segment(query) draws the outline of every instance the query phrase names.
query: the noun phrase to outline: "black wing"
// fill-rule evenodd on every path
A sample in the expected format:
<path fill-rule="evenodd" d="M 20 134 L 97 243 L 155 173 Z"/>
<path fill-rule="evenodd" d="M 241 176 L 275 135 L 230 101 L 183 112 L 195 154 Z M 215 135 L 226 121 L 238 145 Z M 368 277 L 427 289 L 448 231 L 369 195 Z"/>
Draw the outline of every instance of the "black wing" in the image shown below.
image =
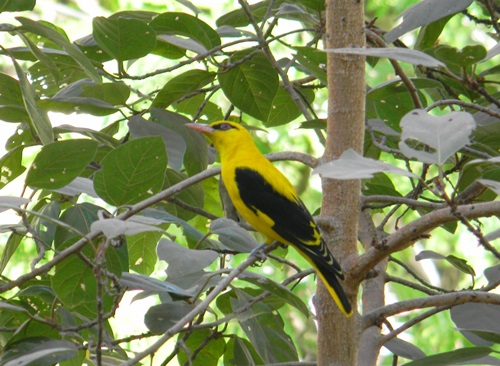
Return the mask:
<path fill-rule="evenodd" d="M 295 201 L 291 201 L 273 188 L 257 171 L 249 168 L 237 168 L 235 171 L 235 179 L 241 198 L 245 205 L 256 212 L 257 210 L 269 216 L 274 222 L 273 230 L 286 240 L 295 245 L 300 246 L 305 242 L 315 241 L 316 232 L 315 227 L 310 224 L 314 221 L 308 211 L 300 200 Z"/>
<path fill-rule="evenodd" d="M 241 198 L 245 205 L 255 212 L 259 211 L 270 217 L 274 222 L 273 230 L 289 243 L 293 244 L 300 253 L 311 261 L 316 269 L 321 273 L 328 284 L 335 292 L 346 313 L 351 314 L 351 306 L 338 280 L 344 278 L 340 265 L 331 253 L 322 238 L 318 241 L 317 228 L 311 215 L 301 200 L 291 201 L 273 188 L 257 171 L 249 168 L 236 168 L 235 173 L 235 179 Z"/>

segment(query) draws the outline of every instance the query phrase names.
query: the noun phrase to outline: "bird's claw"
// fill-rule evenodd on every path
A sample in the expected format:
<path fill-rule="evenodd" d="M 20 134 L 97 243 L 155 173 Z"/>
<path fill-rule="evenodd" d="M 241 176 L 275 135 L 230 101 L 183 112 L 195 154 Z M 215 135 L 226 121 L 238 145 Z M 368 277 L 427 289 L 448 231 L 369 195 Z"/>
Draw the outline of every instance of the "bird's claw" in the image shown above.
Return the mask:
<path fill-rule="evenodd" d="M 249 255 L 255 257 L 261 261 L 265 261 L 267 259 L 267 255 L 264 250 L 267 246 L 267 244 L 262 244 L 252 250 Z"/>

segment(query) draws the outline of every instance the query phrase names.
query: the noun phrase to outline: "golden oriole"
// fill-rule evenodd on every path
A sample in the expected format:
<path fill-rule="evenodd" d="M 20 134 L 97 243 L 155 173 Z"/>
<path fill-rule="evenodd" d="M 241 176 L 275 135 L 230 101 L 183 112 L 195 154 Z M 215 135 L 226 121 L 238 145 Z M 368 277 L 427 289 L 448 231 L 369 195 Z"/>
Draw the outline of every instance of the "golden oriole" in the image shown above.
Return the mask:
<path fill-rule="evenodd" d="M 339 281 L 344 279 L 340 265 L 328 249 L 311 215 L 296 193 L 290 182 L 268 159 L 264 157 L 255 145 L 249 132 L 241 125 L 226 121 L 220 121 L 207 125 L 190 123 L 185 126 L 206 135 L 212 142 L 220 154 L 221 162 L 221 174 L 229 196 L 235 207 L 242 217 L 259 232 L 265 235 L 267 244 L 277 241 L 292 246 L 313 266 L 334 300 L 346 317 L 352 315 L 352 308 Z"/>

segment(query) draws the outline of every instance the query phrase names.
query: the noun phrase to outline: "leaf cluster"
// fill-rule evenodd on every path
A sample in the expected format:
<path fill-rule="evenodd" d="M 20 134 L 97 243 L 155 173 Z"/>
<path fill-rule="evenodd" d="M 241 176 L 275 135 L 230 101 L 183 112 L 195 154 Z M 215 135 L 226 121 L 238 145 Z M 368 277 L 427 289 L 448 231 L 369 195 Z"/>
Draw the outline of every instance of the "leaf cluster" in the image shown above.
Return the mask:
<path fill-rule="evenodd" d="M 499 326 L 479 320 L 465 324 L 472 312 L 495 314 L 499 299 L 489 293 L 500 284 L 497 267 L 500 254 L 493 243 L 499 232 L 482 233 L 483 218 L 500 214 L 497 196 L 500 192 L 499 159 L 500 114 L 498 66 L 491 63 L 500 48 L 473 44 L 460 48 L 438 42 L 452 17 L 483 18 L 475 27 L 488 26 L 493 37 L 499 37 L 498 15 L 482 2 L 424 0 L 403 13 L 403 22 L 386 33 L 373 22 L 366 23 L 367 49 L 322 50 L 325 29 L 324 2 L 265 0 L 251 5 L 242 0 L 236 9 L 220 13 L 213 25 L 193 3 L 182 1 L 187 11 L 124 10 L 93 18 L 91 35 L 72 41 L 63 27 L 33 17 L 34 1 L 0 1 L 0 12 L 23 12 L 15 24 L 1 24 L 0 30 L 17 45 L 1 48 L 2 60 L 14 73 L 0 72 L 0 120 L 18 128 L 7 141 L 5 154 L 0 159 L 0 190 L 20 183 L 23 193 L 18 197 L 0 196 L 0 209 L 16 212 L 19 222 L 0 226 L 6 238 L 0 260 L 0 326 L 1 364 L 43 364 L 135 364 L 154 355 L 170 340 L 174 349 L 161 364 L 175 360 L 185 365 L 255 365 L 297 362 L 306 351 L 287 330 L 289 311 L 299 314 L 305 324 L 312 313 L 299 283 L 314 272 L 298 268 L 283 252 L 268 255 L 267 269 L 286 274 L 284 282 L 259 271 L 258 237 L 248 232 L 248 226 L 240 222 L 227 202 L 222 213 L 217 167 L 206 169 L 216 158 L 202 136 L 184 127 L 184 123 L 233 119 L 254 127 L 278 128 L 288 132 L 294 125 L 313 131 L 322 148 L 327 138 L 324 108 L 329 53 L 366 55 L 370 69 L 390 80 L 367 79 L 365 148 L 363 156 L 348 150 L 336 161 L 321 165 L 318 159 L 297 152 L 272 155 L 271 160 L 297 160 L 316 169 L 326 179 L 362 179 L 363 209 L 369 216 L 359 235 L 363 253 L 349 266 L 348 281 L 356 288 L 370 280 L 387 258 L 390 262 L 375 279 L 413 290 L 412 299 L 381 307 L 360 317 L 361 331 L 395 315 L 414 310 L 421 311 L 399 328 L 380 334 L 379 342 L 397 356 L 414 360 L 411 364 L 443 364 L 487 357 L 498 342 Z M 472 278 L 470 289 L 432 285 L 403 251 L 440 226 L 452 234 L 462 227 L 470 231 L 491 263 L 484 270 L 487 284 L 476 287 L 476 269 L 451 248 L 422 251 L 415 259 L 448 262 L 447 276 Z M 426 357 L 422 350 L 396 337 L 428 317 L 450 309 L 455 325 L 476 347 Z M 145 333 L 117 335 L 112 323 L 124 294 L 135 290 L 134 302 L 153 297 L 158 300 L 144 315 Z M 105 127 L 75 126 L 70 120 L 76 113 L 91 116 Z M 67 123 L 54 127 L 53 112 L 64 113 Z M 416 31 L 416 41 L 408 46 L 403 35 Z M 27 269 L 18 278 L 10 278 L 19 264 Z M 136 349 L 143 339 L 150 340 L 148 348 Z"/>

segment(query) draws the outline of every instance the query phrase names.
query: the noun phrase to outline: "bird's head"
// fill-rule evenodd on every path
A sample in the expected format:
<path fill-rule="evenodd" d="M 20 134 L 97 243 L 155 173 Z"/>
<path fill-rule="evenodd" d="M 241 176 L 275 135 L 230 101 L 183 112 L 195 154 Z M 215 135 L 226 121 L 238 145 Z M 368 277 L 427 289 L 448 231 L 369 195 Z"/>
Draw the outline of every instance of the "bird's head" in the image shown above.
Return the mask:
<path fill-rule="evenodd" d="M 212 142 L 217 150 L 222 154 L 228 152 L 233 151 L 244 145 L 249 143 L 253 146 L 253 142 L 251 136 L 245 127 L 236 123 L 228 121 L 218 121 L 208 125 L 193 123 L 189 123 L 184 126 L 202 133 L 208 137 Z"/>

